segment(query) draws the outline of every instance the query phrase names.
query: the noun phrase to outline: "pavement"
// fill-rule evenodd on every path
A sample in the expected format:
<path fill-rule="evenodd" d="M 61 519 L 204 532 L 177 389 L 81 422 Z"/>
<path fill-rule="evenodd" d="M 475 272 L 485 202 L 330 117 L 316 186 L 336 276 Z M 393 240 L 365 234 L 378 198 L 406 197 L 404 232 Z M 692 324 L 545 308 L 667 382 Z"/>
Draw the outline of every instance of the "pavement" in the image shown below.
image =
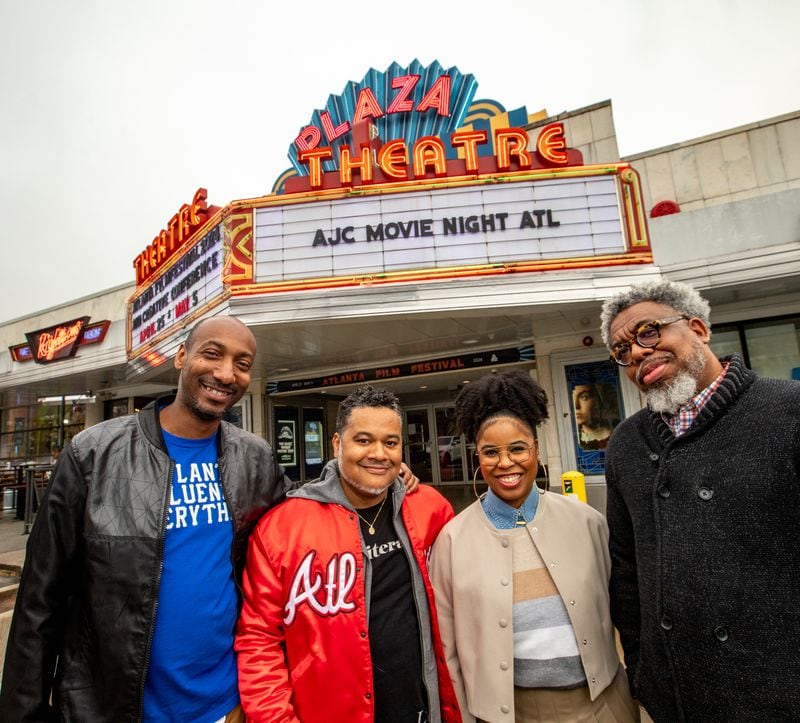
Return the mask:
<path fill-rule="evenodd" d="M 2 671 L 4 655 L 21 570 L 24 560 L 28 535 L 24 533 L 25 526 L 23 520 L 17 520 L 14 508 L 0 511 L 0 675 Z"/>

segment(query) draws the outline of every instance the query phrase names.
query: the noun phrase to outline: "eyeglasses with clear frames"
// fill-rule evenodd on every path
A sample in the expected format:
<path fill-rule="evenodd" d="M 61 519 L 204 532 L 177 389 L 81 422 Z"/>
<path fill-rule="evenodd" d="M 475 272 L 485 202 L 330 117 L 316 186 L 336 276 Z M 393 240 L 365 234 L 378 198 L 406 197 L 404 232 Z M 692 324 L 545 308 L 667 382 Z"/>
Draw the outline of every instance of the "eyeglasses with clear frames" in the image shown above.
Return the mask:
<path fill-rule="evenodd" d="M 493 467 L 500 463 L 502 450 L 505 450 L 506 455 L 511 462 L 521 464 L 530 460 L 535 444 L 530 445 L 518 444 L 511 444 L 484 448 L 477 451 L 479 459 L 486 467 Z"/>
<path fill-rule="evenodd" d="M 661 328 L 682 320 L 688 320 L 692 317 L 682 315 L 659 320 L 655 320 L 641 324 L 635 331 L 634 335 L 630 340 L 617 343 L 611 349 L 611 359 L 620 366 L 629 366 L 632 362 L 632 344 L 634 343 L 643 348 L 654 348 L 661 339 Z"/>

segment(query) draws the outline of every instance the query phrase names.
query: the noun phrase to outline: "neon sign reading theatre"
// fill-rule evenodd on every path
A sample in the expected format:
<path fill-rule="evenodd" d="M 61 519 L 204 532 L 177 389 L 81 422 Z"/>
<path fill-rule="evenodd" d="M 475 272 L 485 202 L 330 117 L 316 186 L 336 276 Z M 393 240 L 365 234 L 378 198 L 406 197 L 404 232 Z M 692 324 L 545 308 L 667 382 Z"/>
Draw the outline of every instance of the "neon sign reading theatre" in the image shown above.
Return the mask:
<path fill-rule="evenodd" d="M 337 188 L 489 174 L 583 164 L 579 151 L 567 147 L 562 123 L 552 123 L 540 129 L 533 144 L 524 127 L 535 120 L 524 107 L 508 112 L 496 101 L 474 100 L 477 83 L 472 75 L 461 73 L 456 67 L 444 68 L 436 61 L 427 67 L 414 60 L 407 68 L 394 63 L 384 73 L 371 69 L 359 83 L 348 83 L 340 95 L 330 95 L 323 109 L 313 112 L 311 122 L 301 129 L 289 149 L 289 156 L 294 168 L 284 173 L 275 188 L 277 193 L 313 192 Z"/>

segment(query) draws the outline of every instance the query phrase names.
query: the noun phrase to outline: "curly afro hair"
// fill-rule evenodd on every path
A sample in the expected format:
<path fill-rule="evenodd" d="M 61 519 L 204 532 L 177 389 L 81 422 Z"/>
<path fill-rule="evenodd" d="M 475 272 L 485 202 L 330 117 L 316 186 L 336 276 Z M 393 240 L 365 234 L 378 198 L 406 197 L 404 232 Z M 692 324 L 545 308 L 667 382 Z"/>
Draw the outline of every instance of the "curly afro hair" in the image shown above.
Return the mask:
<path fill-rule="evenodd" d="M 530 376 L 525 370 L 511 370 L 485 376 L 463 388 L 455 400 L 456 423 L 459 431 L 469 440 L 476 443 L 479 431 L 487 420 L 502 416 L 512 416 L 524 422 L 534 431 L 548 416 L 547 406 L 548 402 L 546 393 Z"/>
<path fill-rule="evenodd" d="M 391 409 L 401 417 L 401 409 L 397 397 L 388 390 L 367 385 L 357 388 L 344 399 L 340 403 L 337 414 L 336 425 L 336 430 L 340 435 L 348 425 L 352 411 L 357 408 L 368 407 L 383 407 Z"/>

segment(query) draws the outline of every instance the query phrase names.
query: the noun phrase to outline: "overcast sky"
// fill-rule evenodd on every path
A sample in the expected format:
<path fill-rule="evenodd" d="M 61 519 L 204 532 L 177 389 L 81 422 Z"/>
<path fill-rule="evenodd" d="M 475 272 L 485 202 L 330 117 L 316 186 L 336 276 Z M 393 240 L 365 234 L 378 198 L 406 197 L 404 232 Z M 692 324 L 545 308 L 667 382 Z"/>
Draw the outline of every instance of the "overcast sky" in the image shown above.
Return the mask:
<path fill-rule="evenodd" d="M 15 318 L 134 280 L 133 260 L 200 186 L 208 188 L 209 202 L 218 205 L 269 192 L 277 176 L 288 167 L 287 148 L 314 111 L 350 80 L 359 81 L 370 67 L 383 71 L 395 60 L 404 66 L 416 58 L 426 65 L 435 60 L 474 75 L 479 84 L 475 98 L 491 98 L 511 109 L 521 106 L 555 115 L 611 98 L 619 148 L 623 157 L 800 109 L 800 3 L 795 0 L 520 0 L 488 1 L 404 0 L 398 3 L 253 0 L 0 0 L 0 209 L 4 228 L 0 274 L 0 321 Z"/>

